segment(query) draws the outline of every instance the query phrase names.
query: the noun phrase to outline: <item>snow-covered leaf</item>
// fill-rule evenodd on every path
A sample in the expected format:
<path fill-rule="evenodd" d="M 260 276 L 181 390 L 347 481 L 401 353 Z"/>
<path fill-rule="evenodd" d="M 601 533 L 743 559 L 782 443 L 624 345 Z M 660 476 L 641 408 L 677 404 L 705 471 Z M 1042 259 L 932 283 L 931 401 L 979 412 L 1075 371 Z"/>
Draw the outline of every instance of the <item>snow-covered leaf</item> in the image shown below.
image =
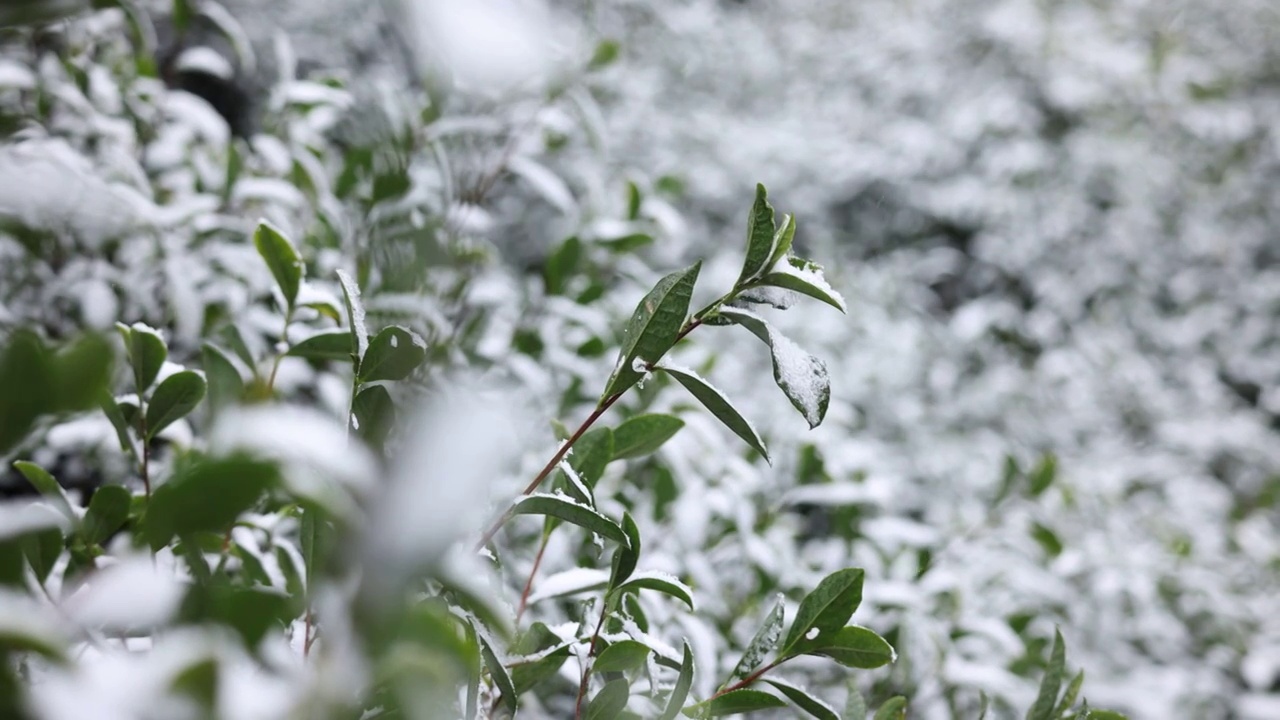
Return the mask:
<path fill-rule="evenodd" d="M 566 496 L 547 494 L 534 494 L 520 498 L 510 510 L 513 515 L 531 514 L 554 517 L 586 529 L 592 532 L 625 545 L 628 541 L 627 535 L 618 524 L 589 507 L 579 503 Z"/>
<path fill-rule="evenodd" d="M 814 262 L 793 256 L 787 256 L 779 261 L 757 282 L 761 285 L 770 286 L 791 290 L 817 299 L 845 313 L 846 305 L 844 298 L 825 280 L 822 267 Z"/>
<path fill-rule="evenodd" d="M 720 310 L 719 316 L 746 328 L 771 348 L 774 380 L 798 411 L 803 415 L 811 428 L 817 427 L 825 417 L 830 399 L 830 381 L 826 363 L 806 352 L 770 325 L 760 316 L 750 311 L 726 306 Z"/>
<path fill-rule="evenodd" d="M 372 340 L 360 363 L 359 374 L 361 382 L 371 382 L 379 380 L 403 380 L 419 367 L 426 357 L 426 343 L 421 337 L 409 329 L 398 326 L 388 326 L 380 331 Z"/>
<path fill-rule="evenodd" d="M 779 593 L 775 598 L 774 605 L 757 632 L 747 646 L 742 656 L 730 676 L 730 682 L 743 679 L 762 664 L 765 658 L 777 645 L 781 637 L 785 614 L 785 598 Z"/>

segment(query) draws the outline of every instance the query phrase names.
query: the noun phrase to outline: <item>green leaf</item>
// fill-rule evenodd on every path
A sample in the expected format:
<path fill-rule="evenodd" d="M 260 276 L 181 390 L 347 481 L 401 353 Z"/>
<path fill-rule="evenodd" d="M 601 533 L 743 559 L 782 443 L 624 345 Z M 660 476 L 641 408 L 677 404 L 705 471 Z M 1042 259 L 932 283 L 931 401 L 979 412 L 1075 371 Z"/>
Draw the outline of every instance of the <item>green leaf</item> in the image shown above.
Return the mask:
<path fill-rule="evenodd" d="M 896 696 L 891 698 L 881 705 L 873 717 L 873 720 L 906 720 L 907 699 L 902 696 Z"/>
<path fill-rule="evenodd" d="M 784 696 L 811 716 L 823 720 L 841 720 L 838 714 L 831 706 L 809 694 L 806 690 L 800 688 L 788 682 L 777 679 L 766 679 L 763 681 L 782 692 Z"/>
<path fill-rule="evenodd" d="M 587 720 L 615 720 L 626 706 L 629 699 L 630 689 L 626 679 L 617 679 L 607 683 L 588 704 L 585 709 L 584 716 Z"/>
<path fill-rule="evenodd" d="M 511 673 L 516 692 L 520 694 L 541 684 L 554 675 L 569 657 L 569 647 L 572 643 L 563 640 L 540 622 L 536 622 L 511 647 L 512 660 Z M 539 656 L 537 660 L 521 661 L 520 656 L 535 656 Z"/>
<path fill-rule="evenodd" d="M 204 343 L 202 347 L 202 366 L 208 382 L 209 405 L 216 409 L 238 401 L 243 397 L 245 384 L 239 370 L 229 356 L 221 349 L 210 343 Z"/>
<path fill-rule="evenodd" d="M 628 181 L 626 186 L 627 194 L 627 206 L 626 219 L 631 220 L 638 220 L 642 206 L 643 198 L 640 190 L 635 182 Z"/>
<path fill-rule="evenodd" d="M 183 601 L 179 614 L 182 621 L 189 622 L 212 622 L 230 627 L 240 635 L 248 649 L 254 650 L 272 627 L 283 629 L 285 624 L 293 619 L 295 610 L 290 597 L 276 590 L 260 587 L 248 587 L 223 584 L 196 584 L 192 585 Z"/>
<path fill-rule="evenodd" d="M 25 535 L 21 540 L 23 552 L 38 581 L 44 583 L 64 549 L 64 538 L 62 532 L 56 528 L 50 528 Z"/>
<path fill-rule="evenodd" d="M 815 298 L 843 312 L 847 310 L 845 300 L 825 279 L 822 266 L 814 262 L 793 256 L 787 256 L 772 267 L 770 271 L 753 284 L 784 288 Z"/>
<path fill-rule="evenodd" d="M 598 43 L 591 59 L 588 65 L 588 69 L 595 70 L 602 68 L 615 62 L 620 52 L 620 45 L 616 40 L 606 39 Z"/>
<path fill-rule="evenodd" d="M 166 378 L 155 390 L 147 406 L 146 419 L 147 433 L 145 439 L 149 440 L 170 424 L 190 413 L 199 403 L 205 395 L 207 384 L 202 374 L 192 371 L 180 371 Z"/>
<path fill-rule="evenodd" d="M 675 598 L 685 603 L 692 612 L 695 608 L 691 590 L 685 585 L 673 576 L 654 572 L 647 572 L 634 575 L 615 589 L 617 593 L 633 592 L 642 589 L 654 590 Z"/>
<path fill-rule="evenodd" d="M 125 416 L 124 405 L 120 404 L 112 397 L 104 394 L 101 403 L 101 408 L 115 431 L 122 451 L 127 452 L 136 459 L 138 458 L 137 450 L 131 434 L 129 418 Z"/>
<path fill-rule="evenodd" d="M 72 510 L 71 502 L 66 492 L 53 476 L 36 464 L 25 461 L 15 461 L 12 466 L 26 478 L 31 485 L 43 496 L 49 499 L 54 508 L 74 524 L 78 522 L 77 514 Z"/>
<path fill-rule="evenodd" d="M 643 666 L 651 651 L 647 646 L 635 640 L 621 640 L 610 645 L 598 655 L 591 669 L 592 673 L 623 672 Z"/>
<path fill-rule="evenodd" d="M 769 260 L 773 256 L 775 247 L 775 212 L 767 201 L 767 192 L 763 184 L 757 184 L 755 200 L 748 219 L 748 243 L 744 265 L 737 282 L 735 286 L 742 286 L 760 277 L 769 270 Z"/>
<path fill-rule="evenodd" d="M 1052 485 L 1056 477 L 1057 460 L 1055 454 L 1049 453 L 1044 455 L 1036 466 L 1028 475 L 1028 491 L 1030 496 L 1034 498 L 1039 496 Z"/>
<path fill-rule="evenodd" d="M 338 329 L 320 332 L 305 339 L 291 346 L 286 355 L 315 360 L 328 360 L 352 362 L 352 339 L 350 331 Z"/>
<path fill-rule="evenodd" d="M 548 494 L 535 494 L 520 498 L 512 507 L 511 514 L 516 515 L 528 514 L 550 516 L 579 526 L 604 537 L 624 544 L 628 542 L 628 537 L 618 524 L 589 507 L 575 502 L 568 497 Z"/>
<path fill-rule="evenodd" d="M 1038 522 L 1033 522 L 1031 532 L 1032 536 L 1050 558 L 1060 555 L 1064 547 L 1061 541 L 1056 534 L 1048 527 Z"/>
<path fill-rule="evenodd" d="M 671 375 L 723 423 L 727 427 L 761 454 L 768 463 L 770 459 L 763 441 L 749 421 L 733 406 L 723 393 L 690 369 L 668 364 L 655 365 L 655 370 L 660 370 Z"/>
<path fill-rule="evenodd" d="M 570 236 L 547 258 L 543 275 L 545 290 L 548 295 L 559 295 L 564 294 L 570 280 L 578 268 L 582 255 L 582 241 L 576 236 Z"/>
<path fill-rule="evenodd" d="M 427 350 L 425 341 L 417 334 L 403 327 L 397 326 L 389 326 L 380 331 L 372 340 L 360 364 L 359 375 L 361 382 L 370 382 L 380 380 L 400 381 L 404 379 L 420 366 L 425 359 Z"/>
<path fill-rule="evenodd" d="M 104 485 L 94 492 L 83 520 L 82 535 L 87 544 L 100 545 L 127 522 L 132 500 L 132 493 L 121 485 Z"/>
<path fill-rule="evenodd" d="M 142 323 L 135 323 L 131 327 L 117 322 L 116 327 L 125 341 L 126 353 L 133 371 L 136 391 L 141 395 L 151 387 L 167 358 L 167 345 L 157 330 Z"/>
<path fill-rule="evenodd" d="M 781 636 L 785 613 L 785 600 L 782 594 L 777 593 L 773 607 L 757 632 L 745 649 L 742 657 L 730 675 L 730 682 L 743 679 L 761 665 L 767 655 L 776 647 Z"/>
<path fill-rule="evenodd" d="M 514 716 L 517 708 L 517 696 L 514 684 L 506 668 L 499 659 L 488 639 L 482 632 L 476 633 L 484 663 L 500 692 L 503 703 Z"/>
<path fill-rule="evenodd" d="M 396 414 L 393 400 L 385 387 L 374 385 L 363 388 L 356 396 L 352 408 L 356 433 L 372 447 L 379 450 L 383 448 L 394 426 Z"/>
<path fill-rule="evenodd" d="M 1087 720 L 1128 720 L 1127 716 L 1114 711 L 1104 710 L 1090 710 L 1087 716 Z"/>
<path fill-rule="evenodd" d="M 53 360 L 55 384 L 52 395 L 54 399 L 54 412 L 85 410 L 96 406 L 103 392 L 110 386 L 114 354 L 112 348 L 105 338 L 95 335 L 89 335 L 79 339 L 54 355 Z"/>
<path fill-rule="evenodd" d="M 830 397 L 830 383 L 828 371 L 824 362 L 804 351 L 791 340 L 777 331 L 760 316 L 750 311 L 738 308 L 726 307 L 720 310 L 719 317 L 748 329 L 771 349 L 774 380 L 795 408 L 804 416 L 811 429 L 816 427 L 822 422 L 828 409 Z"/>
<path fill-rule="evenodd" d="M 292 242 L 277 228 L 266 220 L 261 220 L 255 230 L 253 238 L 256 249 L 268 267 L 282 293 L 288 309 L 292 310 L 301 286 L 304 268 L 301 257 Z"/>
<path fill-rule="evenodd" d="M 637 360 L 653 365 L 673 346 L 685 321 L 694 288 L 701 266 L 699 262 L 689 267 L 666 276 L 643 298 L 632 315 L 624 332 L 623 344 L 617 365 L 607 384 L 602 399 L 606 399 L 629 388 L 641 379 L 642 373 L 632 367 Z"/>
<path fill-rule="evenodd" d="M 688 710 L 692 713 L 701 713 L 700 717 L 717 717 L 736 714 L 741 714 L 768 709 L 786 707 L 786 702 L 780 698 L 770 693 L 752 689 L 737 689 L 693 706 Z"/>
<path fill-rule="evenodd" d="M 986 720 L 990 705 L 990 699 L 984 691 L 979 691 L 979 711 L 978 720 Z"/>
<path fill-rule="evenodd" d="M 1075 702 L 1078 697 L 1084 681 L 1084 671 L 1082 668 L 1073 678 L 1052 714 L 1055 718 L 1060 717 L 1068 712 Z"/>
<path fill-rule="evenodd" d="M 828 638 L 836 631 L 843 627 L 861 602 L 864 576 L 863 570 L 850 568 L 838 571 L 827 576 L 801 602 L 796 616 L 783 644 L 782 655 L 791 655 L 807 652 L 807 648 L 819 647 L 826 644 Z"/>
<path fill-rule="evenodd" d="M 630 513 L 624 511 L 622 527 L 629 540 L 627 544 L 619 546 L 615 551 L 612 563 L 611 577 L 609 583 L 610 589 L 615 588 L 630 577 L 637 566 L 641 548 L 641 537 L 638 527 Z"/>
<path fill-rule="evenodd" d="M 1038 696 L 1026 715 L 1027 720 L 1054 720 L 1053 711 L 1056 705 L 1065 674 L 1065 644 L 1059 630 L 1055 629 L 1055 634 L 1049 664 L 1039 689 Z"/>
<path fill-rule="evenodd" d="M 589 489 L 593 489 L 602 476 L 607 465 L 613 459 L 616 442 L 613 430 L 606 427 L 594 429 L 585 434 L 574 444 L 569 463 Z"/>
<path fill-rule="evenodd" d="M 788 254 L 792 246 L 796 229 L 796 221 L 793 215 L 787 214 L 780 225 L 774 239 L 774 250 L 766 267 L 766 272 L 771 269 Z"/>
<path fill-rule="evenodd" d="M 652 235 L 645 233 L 631 233 L 619 237 L 599 240 L 597 244 L 616 254 L 627 254 L 652 244 L 655 240 Z"/>
<path fill-rule="evenodd" d="M 686 639 L 683 643 L 683 655 L 678 677 L 663 712 L 659 717 L 659 720 L 674 720 L 682 709 L 691 689 L 695 671 L 694 657 L 689 643 Z"/>
<path fill-rule="evenodd" d="M 808 654 L 828 656 L 846 667 L 865 669 L 874 669 L 893 662 L 896 658 L 895 651 L 887 641 L 872 630 L 858 626 L 847 626 L 836 631 L 822 646 L 806 650 Z"/>
<path fill-rule="evenodd" d="M 154 492 L 142 524 L 142 535 L 154 550 L 163 547 L 178 533 L 185 535 L 204 531 L 215 532 L 225 531 L 241 514 L 255 505 L 267 489 L 278 482 L 279 476 L 275 465 L 241 457 L 201 461 L 181 469 Z"/>
<path fill-rule="evenodd" d="M 850 686 L 849 692 L 844 711 L 844 716 L 845 720 L 866 720 L 867 708 L 866 702 L 860 691 L 855 687 Z"/>
<path fill-rule="evenodd" d="M 369 335 L 365 322 L 366 313 L 361 298 L 361 293 L 358 285 L 351 276 L 343 270 L 336 270 L 343 293 L 343 298 L 347 313 L 352 345 L 352 353 L 355 359 L 355 370 L 359 371 L 362 359 L 367 349 Z"/>
<path fill-rule="evenodd" d="M 651 454 L 672 437 L 685 425 L 684 421 L 671 415 L 655 414 L 643 414 L 628 419 L 614 430 L 614 439 L 613 460 L 631 459 Z"/>

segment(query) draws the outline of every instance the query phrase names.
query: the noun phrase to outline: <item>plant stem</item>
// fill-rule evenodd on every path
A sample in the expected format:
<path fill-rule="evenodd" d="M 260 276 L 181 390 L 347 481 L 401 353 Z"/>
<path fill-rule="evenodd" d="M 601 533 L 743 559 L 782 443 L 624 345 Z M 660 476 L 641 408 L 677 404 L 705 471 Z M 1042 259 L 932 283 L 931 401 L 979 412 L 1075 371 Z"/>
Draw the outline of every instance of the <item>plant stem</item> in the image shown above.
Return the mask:
<path fill-rule="evenodd" d="M 752 684 L 767 672 L 772 669 L 785 662 L 786 658 L 781 658 L 755 671 L 742 680 L 732 685 L 725 687 L 714 694 L 708 700 L 712 700 L 726 694 L 746 687 Z"/>
<path fill-rule="evenodd" d="M 581 680 L 576 703 L 575 718 L 581 718 L 583 701 L 588 690 L 592 659 L 595 655 L 601 629 L 608 610 L 608 603 L 602 601 L 601 613 L 592 637 L 588 654 L 583 664 Z"/>
<path fill-rule="evenodd" d="M 619 392 L 605 399 L 597 407 L 560 448 L 534 479 L 522 492 L 519 497 L 527 496 L 533 493 L 560 463 L 572 447 L 617 400 L 624 394 Z M 484 533 L 475 548 L 477 552 L 484 548 L 513 514 L 508 509 L 496 519 Z"/>
<path fill-rule="evenodd" d="M 518 627 L 521 619 L 527 607 L 529 597 L 533 581 L 539 568 L 549 541 L 550 533 L 544 532 L 539 549 L 535 557 L 534 562 L 523 589 L 515 618 L 515 626 Z"/>
<path fill-rule="evenodd" d="M 286 312 L 284 320 L 284 325 L 282 333 L 282 340 L 287 348 L 283 352 L 279 352 L 274 359 L 271 372 L 267 384 L 268 391 L 273 390 L 279 366 L 283 358 L 287 353 L 289 349 L 288 332 L 289 327 L 292 321 L 293 311 L 293 307 L 289 307 Z"/>

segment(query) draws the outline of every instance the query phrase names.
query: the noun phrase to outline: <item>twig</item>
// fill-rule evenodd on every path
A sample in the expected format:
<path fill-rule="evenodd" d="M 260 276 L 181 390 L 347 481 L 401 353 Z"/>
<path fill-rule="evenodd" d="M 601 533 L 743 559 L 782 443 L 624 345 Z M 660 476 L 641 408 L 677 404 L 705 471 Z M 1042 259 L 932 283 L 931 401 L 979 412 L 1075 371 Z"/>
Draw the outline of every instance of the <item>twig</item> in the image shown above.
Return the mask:
<path fill-rule="evenodd" d="M 617 400 L 624 394 L 619 392 L 605 399 L 579 427 L 567 441 L 563 443 L 557 452 L 532 481 L 522 492 L 519 497 L 527 496 L 533 493 L 560 463 L 572 447 Z M 484 533 L 474 548 L 478 552 L 484 548 L 513 514 L 508 510 L 502 513 L 490 526 Z"/>
<path fill-rule="evenodd" d="M 583 664 L 581 680 L 576 703 L 575 718 L 581 717 L 583 703 L 588 687 L 592 660 L 595 654 L 602 626 L 608 611 L 608 604 L 602 601 L 601 613 L 596 627 L 593 633 L 589 650 Z"/>
<path fill-rule="evenodd" d="M 527 607 L 533 581 L 539 568 L 549 541 L 550 533 L 544 532 L 539 549 L 535 557 L 533 565 L 523 589 L 515 618 L 515 624 L 518 628 L 521 619 Z"/>

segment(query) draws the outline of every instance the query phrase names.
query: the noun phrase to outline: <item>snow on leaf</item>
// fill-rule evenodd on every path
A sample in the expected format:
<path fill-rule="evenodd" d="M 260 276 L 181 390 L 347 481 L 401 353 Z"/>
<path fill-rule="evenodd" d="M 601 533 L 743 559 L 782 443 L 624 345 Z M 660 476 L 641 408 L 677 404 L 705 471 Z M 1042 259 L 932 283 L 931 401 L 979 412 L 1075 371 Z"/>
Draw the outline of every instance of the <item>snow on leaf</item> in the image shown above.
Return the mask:
<path fill-rule="evenodd" d="M 730 680 L 743 679 L 758 667 L 776 646 L 782 634 L 785 612 L 785 597 L 779 592 L 775 597 L 774 605 L 757 632 L 747 646 L 742 657 L 731 674 Z"/>
<path fill-rule="evenodd" d="M 336 271 L 342 288 L 349 321 L 349 328 L 353 338 L 357 361 L 363 358 L 368 348 L 369 340 L 369 334 L 365 322 L 365 309 L 361 300 L 361 290 L 354 280 L 345 270 L 340 269 Z"/>
<path fill-rule="evenodd" d="M 805 418 L 811 428 L 817 427 L 825 416 L 830 400 L 830 382 L 826 363 L 806 352 L 787 337 L 778 332 L 761 317 L 750 311 L 737 308 L 727 307 L 721 309 L 720 316 L 747 328 L 771 348 L 775 381 Z"/>
<path fill-rule="evenodd" d="M 845 300 L 825 279 L 821 266 L 811 261 L 793 256 L 788 256 L 779 261 L 770 271 L 759 280 L 760 284 L 792 290 L 822 301 L 843 312 L 847 311 Z"/>

